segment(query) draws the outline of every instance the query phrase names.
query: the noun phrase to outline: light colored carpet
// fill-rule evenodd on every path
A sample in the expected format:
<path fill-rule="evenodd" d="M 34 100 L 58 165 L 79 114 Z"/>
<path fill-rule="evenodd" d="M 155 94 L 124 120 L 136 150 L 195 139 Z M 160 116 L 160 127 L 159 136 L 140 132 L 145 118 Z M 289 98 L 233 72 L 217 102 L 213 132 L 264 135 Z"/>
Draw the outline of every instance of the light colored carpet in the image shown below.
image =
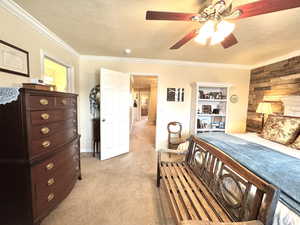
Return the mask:
<path fill-rule="evenodd" d="M 82 170 L 83 180 L 77 182 L 72 192 L 49 216 L 45 218 L 41 225 L 156 225 L 165 224 L 163 212 L 161 207 L 158 189 L 156 187 L 156 159 L 153 145 L 155 133 L 155 127 L 144 120 L 138 122 L 134 125 L 133 132 L 131 139 L 131 149 L 130 153 L 104 161 L 88 157 L 82 158 Z"/>

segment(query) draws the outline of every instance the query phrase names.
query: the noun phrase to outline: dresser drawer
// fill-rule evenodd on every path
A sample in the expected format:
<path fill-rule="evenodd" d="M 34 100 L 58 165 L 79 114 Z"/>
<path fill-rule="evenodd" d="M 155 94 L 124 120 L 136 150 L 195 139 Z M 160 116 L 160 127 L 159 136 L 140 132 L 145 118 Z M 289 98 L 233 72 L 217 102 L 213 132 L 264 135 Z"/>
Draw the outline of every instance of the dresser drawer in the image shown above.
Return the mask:
<path fill-rule="evenodd" d="M 54 207 L 66 197 L 69 192 L 68 188 L 69 189 L 73 187 L 77 179 L 77 176 L 75 170 L 70 170 L 60 179 L 64 180 L 54 185 L 44 188 L 41 187 L 43 186 L 37 186 L 36 189 L 35 197 L 36 201 L 36 209 L 37 215 L 50 208 Z"/>
<path fill-rule="evenodd" d="M 33 96 L 30 95 L 27 100 L 28 101 L 27 108 L 31 110 L 38 110 L 47 109 L 55 107 L 55 97 L 45 96 L 37 96 L 33 95 Z"/>
<path fill-rule="evenodd" d="M 64 149 L 53 156 L 34 166 L 31 169 L 32 176 L 35 182 L 36 182 L 41 179 L 46 177 L 51 176 L 58 170 L 59 170 L 64 167 L 65 164 L 68 164 L 68 162 L 73 161 L 75 157 L 74 156 L 78 155 L 78 148 L 79 148 L 77 139 L 73 141 L 73 142 L 61 148 L 63 148 Z"/>
<path fill-rule="evenodd" d="M 65 129 L 55 133 L 55 134 L 52 135 L 38 140 L 32 140 L 31 144 L 30 153 L 31 156 L 35 156 L 41 154 L 43 154 L 52 150 L 69 142 L 77 135 L 77 131 L 74 126 L 74 129 Z"/>
<path fill-rule="evenodd" d="M 42 125 L 38 125 L 32 126 L 31 131 L 31 136 L 32 140 L 36 140 L 50 136 L 54 134 L 59 131 L 66 129 L 71 129 L 76 130 L 76 120 L 74 119 L 67 119 L 66 121 L 56 122 L 51 123 Z"/>
<path fill-rule="evenodd" d="M 56 97 L 56 107 L 61 108 L 75 108 L 76 106 L 76 99 L 71 97 Z"/>
<path fill-rule="evenodd" d="M 51 172 L 48 173 L 44 176 L 40 176 L 36 174 L 33 174 L 33 180 L 35 184 L 38 187 L 39 191 L 37 192 L 42 192 L 42 191 L 52 187 L 55 186 L 59 185 L 60 183 L 64 183 L 65 178 L 66 176 L 70 176 L 70 174 L 74 174 L 77 172 L 78 168 L 78 162 L 76 159 L 76 155 L 72 155 L 68 161 L 67 161 L 62 165 Z"/>
<path fill-rule="evenodd" d="M 31 120 L 31 124 L 33 125 L 37 125 L 49 123 L 53 122 L 62 121 L 72 118 L 75 120 L 77 119 L 76 117 L 77 113 L 76 109 L 67 109 L 63 110 L 58 110 L 40 111 L 34 111 L 30 112 Z"/>

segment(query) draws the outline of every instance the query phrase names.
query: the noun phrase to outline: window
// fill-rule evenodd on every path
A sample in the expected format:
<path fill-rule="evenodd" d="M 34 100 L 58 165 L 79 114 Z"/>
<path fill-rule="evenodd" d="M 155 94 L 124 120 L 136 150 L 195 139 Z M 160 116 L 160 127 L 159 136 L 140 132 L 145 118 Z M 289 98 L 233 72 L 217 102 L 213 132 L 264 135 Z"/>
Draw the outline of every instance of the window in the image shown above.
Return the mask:
<path fill-rule="evenodd" d="M 56 86 L 56 91 L 65 92 L 73 91 L 71 89 L 71 81 L 70 83 L 71 76 L 70 71 L 71 73 L 71 67 L 68 66 L 58 62 L 55 60 L 45 55 L 43 55 L 43 64 L 44 78 L 44 82 L 47 84 L 51 84 Z"/>

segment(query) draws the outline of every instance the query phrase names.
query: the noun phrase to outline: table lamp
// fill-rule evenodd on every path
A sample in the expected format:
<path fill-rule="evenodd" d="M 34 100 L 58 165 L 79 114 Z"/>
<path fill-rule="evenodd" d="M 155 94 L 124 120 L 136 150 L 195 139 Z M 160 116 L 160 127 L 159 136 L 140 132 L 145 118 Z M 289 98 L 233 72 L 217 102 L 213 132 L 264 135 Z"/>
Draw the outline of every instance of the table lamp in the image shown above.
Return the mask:
<path fill-rule="evenodd" d="M 257 113 L 261 113 L 262 115 L 262 129 L 264 126 L 265 119 L 265 115 L 273 114 L 272 113 L 272 108 L 271 103 L 266 102 L 263 102 L 259 103 L 259 104 L 256 111 Z"/>

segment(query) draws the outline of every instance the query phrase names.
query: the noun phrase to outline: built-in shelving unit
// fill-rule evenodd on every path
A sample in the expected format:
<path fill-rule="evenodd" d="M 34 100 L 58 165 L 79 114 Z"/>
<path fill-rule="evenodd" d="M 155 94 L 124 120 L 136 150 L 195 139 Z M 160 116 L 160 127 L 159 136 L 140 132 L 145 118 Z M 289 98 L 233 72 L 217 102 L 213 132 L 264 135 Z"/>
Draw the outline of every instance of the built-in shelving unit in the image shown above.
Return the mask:
<path fill-rule="evenodd" d="M 228 111 L 228 106 L 227 108 L 229 90 L 230 84 L 212 83 L 193 83 L 192 86 L 192 93 L 191 116 L 191 133 L 195 134 L 203 132 L 224 132 L 226 131 Z"/>

